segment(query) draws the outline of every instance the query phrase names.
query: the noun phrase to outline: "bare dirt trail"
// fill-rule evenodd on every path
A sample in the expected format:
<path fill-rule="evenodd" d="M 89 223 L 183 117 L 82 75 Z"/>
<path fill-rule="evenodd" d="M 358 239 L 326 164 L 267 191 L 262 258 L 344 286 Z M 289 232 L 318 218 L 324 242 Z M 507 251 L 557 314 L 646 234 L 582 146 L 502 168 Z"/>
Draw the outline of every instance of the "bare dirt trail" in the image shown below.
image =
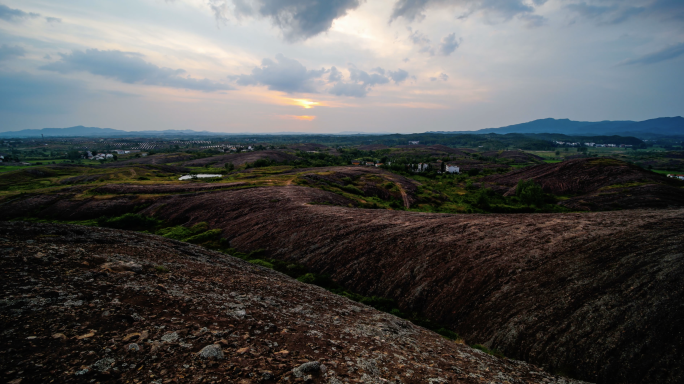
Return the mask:
<path fill-rule="evenodd" d="M 410 209 L 411 205 L 410 202 L 409 197 L 401 182 L 394 177 L 388 175 L 388 176 L 385 177 L 395 183 L 401 194 L 404 206 L 406 209 Z"/>

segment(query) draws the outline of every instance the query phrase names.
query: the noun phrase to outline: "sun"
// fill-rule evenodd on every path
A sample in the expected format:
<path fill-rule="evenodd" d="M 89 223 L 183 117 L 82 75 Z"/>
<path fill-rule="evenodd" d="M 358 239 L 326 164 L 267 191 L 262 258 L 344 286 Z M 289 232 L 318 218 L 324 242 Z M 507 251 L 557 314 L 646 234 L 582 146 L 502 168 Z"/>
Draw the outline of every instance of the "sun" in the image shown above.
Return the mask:
<path fill-rule="evenodd" d="M 317 106 L 323 106 L 323 104 L 322 103 L 306 99 L 290 99 L 291 102 L 292 100 L 292 104 L 295 105 L 300 106 L 305 109 L 310 109 Z"/>

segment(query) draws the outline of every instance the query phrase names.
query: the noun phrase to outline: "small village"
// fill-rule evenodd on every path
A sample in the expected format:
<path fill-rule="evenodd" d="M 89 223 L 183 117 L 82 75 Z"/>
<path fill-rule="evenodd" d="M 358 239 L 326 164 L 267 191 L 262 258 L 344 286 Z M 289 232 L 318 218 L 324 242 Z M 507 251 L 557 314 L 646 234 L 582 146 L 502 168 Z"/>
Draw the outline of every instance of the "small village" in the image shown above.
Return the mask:
<path fill-rule="evenodd" d="M 554 144 L 563 146 L 578 147 L 582 146 L 600 148 L 600 147 L 611 148 L 628 148 L 633 147 L 633 145 L 623 144 L 599 144 L 591 142 L 580 143 L 576 142 L 552 141 Z"/>

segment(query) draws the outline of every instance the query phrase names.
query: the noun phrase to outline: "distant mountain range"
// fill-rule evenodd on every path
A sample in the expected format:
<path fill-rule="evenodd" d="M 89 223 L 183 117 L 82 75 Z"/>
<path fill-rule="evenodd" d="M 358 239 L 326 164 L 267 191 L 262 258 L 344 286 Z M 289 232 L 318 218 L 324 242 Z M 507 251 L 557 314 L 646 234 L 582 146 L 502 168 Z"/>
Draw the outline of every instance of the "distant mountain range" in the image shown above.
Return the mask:
<path fill-rule="evenodd" d="M 678 116 L 652 119 L 638 122 L 632 121 L 612 121 L 590 122 L 575 121 L 567 119 L 555 119 L 551 118 L 535 120 L 530 122 L 498 128 L 488 128 L 475 131 L 438 132 L 441 133 L 481 134 L 494 133 L 498 134 L 519 133 L 525 134 L 542 133 L 555 133 L 576 136 L 597 136 L 609 135 L 632 136 L 643 138 L 659 136 L 684 136 L 684 118 Z"/>
<path fill-rule="evenodd" d="M 459 134 L 486 134 L 490 133 L 503 134 L 514 133 L 529 134 L 544 133 L 563 134 L 573 136 L 600 136 L 609 135 L 632 136 L 642 138 L 650 138 L 662 136 L 684 136 L 684 118 L 678 117 L 664 117 L 637 122 L 633 121 L 614 121 L 586 122 L 551 118 L 535 120 L 525 123 L 496 128 L 488 128 L 475 131 L 430 131 L 426 133 Z M 66 128 L 52 128 L 34 129 L 6 132 L 0 132 L 0 138 L 38 138 L 42 135 L 46 137 L 148 137 L 205 136 L 246 135 L 268 135 L 270 134 L 240 133 L 227 133 L 187 130 L 137 131 L 128 131 L 106 128 L 77 126 Z M 279 132 L 270 135 L 289 135 L 295 134 L 311 135 L 311 133 Z M 345 131 L 336 135 L 344 135 L 365 134 L 357 131 Z M 382 135 L 386 133 L 366 133 L 370 135 Z"/>
<path fill-rule="evenodd" d="M 134 136 L 138 137 L 145 136 L 172 136 L 195 135 L 217 135 L 214 133 L 205 131 L 181 130 L 145 131 L 128 131 L 106 128 L 76 126 L 67 128 L 55 128 L 29 129 L 18 131 L 0 132 L 0 137 L 7 138 L 31 138 L 44 136 L 47 137 L 113 137 Z"/>

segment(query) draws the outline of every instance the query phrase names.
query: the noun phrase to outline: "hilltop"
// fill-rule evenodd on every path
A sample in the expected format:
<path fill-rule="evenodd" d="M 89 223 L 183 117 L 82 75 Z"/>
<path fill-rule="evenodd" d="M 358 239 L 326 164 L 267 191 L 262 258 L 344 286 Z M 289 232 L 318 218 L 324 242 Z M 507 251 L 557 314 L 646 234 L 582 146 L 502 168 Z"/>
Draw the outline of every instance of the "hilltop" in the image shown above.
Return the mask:
<path fill-rule="evenodd" d="M 576 210 L 596 210 L 642 208 L 664 208 L 684 205 L 684 182 L 645 170 L 638 166 L 614 159 L 602 158 L 584 158 L 564 161 L 560 163 L 535 165 L 504 174 L 487 176 L 481 179 L 482 185 L 503 192 L 503 196 L 514 196 L 519 180 L 531 180 L 539 184 L 546 193 L 567 197 L 558 204 Z"/>

